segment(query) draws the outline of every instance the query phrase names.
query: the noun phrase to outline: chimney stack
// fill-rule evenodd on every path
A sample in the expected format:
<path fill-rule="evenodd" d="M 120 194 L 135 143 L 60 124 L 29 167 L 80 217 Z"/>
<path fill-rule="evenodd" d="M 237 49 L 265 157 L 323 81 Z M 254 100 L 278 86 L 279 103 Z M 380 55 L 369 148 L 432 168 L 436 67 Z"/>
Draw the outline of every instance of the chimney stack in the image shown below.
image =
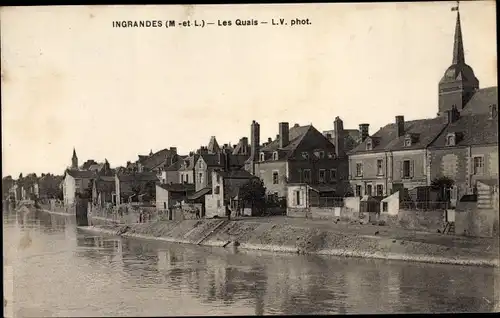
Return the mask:
<path fill-rule="evenodd" d="M 268 143 L 269 145 L 272 141 L 272 138 L 270 137 L 268 137 L 267 145 Z"/>
<path fill-rule="evenodd" d="M 289 123 L 287 122 L 283 122 L 279 123 L 279 148 L 283 148 L 286 147 L 289 143 Z"/>
<path fill-rule="evenodd" d="M 170 147 L 170 151 L 176 154 L 177 154 L 177 147 Z"/>
<path fill-rule="evenodd" d="M 248 139 L 247 137 L 243 137 L 242 139 L 241 137 L 242 147 L 242 154 L 248 155 L 247 154 L 249 153 L 248 148 Z"/>
<path fill-rule="evenodd" d="M 251 126 L 251 132 L 250 136 L 251 140 L 251 150 L 250 148 L 251 156 L 251 163 L 252 161 L 251 172 L 253 174 L 255 174 L 255 165 L 254 163 L 259 161 L 260 143 L 260 125 L 254 120 L 253 119 Z"/>
<path fill-rule="evenodd" d="M 293 127 L 294 128 L 300 127 L 298 123 L 295 123 Z"/>
<path fill-rule="evenodd" d="M 405 125 L 404 116 L 397 116 L 396 115 L 395 120 L 397 131 L 397 136 L 400 137 L 404 135 L 405 133 L 405 128 L 404 130 Z"/>
<path fill-rule="evenodd" d="M 361 137 L 361 141 L 363 142 L 369 135 L 369 124 L 368 124 L 364 123 L 366 124 L 361 124 L 359 125 L 359 129 Z"/>
<path fill-rule="evenodd" d="M 341 158 L 344 157 L 345 153 L 345 147 L 344 134 L 343 121 L 337 116 L 334 121 L 334 127 L 335 135 L 334 140 L 336 156 L 337 158 Z M 368 136 L 368 126 L 366 129 L 366 133 Z"/>

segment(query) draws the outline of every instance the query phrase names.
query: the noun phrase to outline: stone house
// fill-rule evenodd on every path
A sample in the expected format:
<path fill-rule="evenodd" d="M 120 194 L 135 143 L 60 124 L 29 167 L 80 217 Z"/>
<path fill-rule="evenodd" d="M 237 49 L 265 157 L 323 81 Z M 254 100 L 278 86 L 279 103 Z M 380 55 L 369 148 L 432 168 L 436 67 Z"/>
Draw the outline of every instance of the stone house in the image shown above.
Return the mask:
<path fill-rule="evenodd" d="M 225 217 L 225 209 L 227 205 L 232 211 L 233 217 L 237 212 L 243 214 L 252 215 L 251 208 L 245 205 L 239 197 L 240 189 L 242 187 L 253 179 L 258 179 L 257 177 L 244 170 L 234 170 L 230 171 L 215 170 L 211 171 L 212 177 L 210 178 L 212 191 L 205 196 L 205 205 L 206 217 L 212 217 L 214 216 Z"/>
<path fill-rule="evenodd" d="M 116 185 L 114 176 L 103 176 L 97 175 L 93 181 L 92 190 L 92 203 L 97 206 L 102 207 L 106 206 L 106 204 L 116 204 Z"/>
<path fill-rule="evenodd" d="M 77 170 L 67 169 L 64 174 L 63 179 L 63 190 L 64 206 L 70 206 L 75 203 L 76 193 L 84 193 L 88 189 L 92 181 L 96 176 L 95 171 L 81 170 Z"/>
<path fill-rule="evenodd" d="M 145 194 L 148 190 L 155 191 L 154 185 L 159 181 L 156 172 L 143 172 L 141 173 L 115 174 L 116 205 L 127 203 L 130 198 L 136 194 Z M 152 187 L 152 189 L 147 189 L 148 187 Z"/>
<path fill-rule="evenodd" d="M 189 196 L 193 194 L 195 190 L 194 184 L 156 184 L 156 208 L 159 210 L 165 210 L 170 209 L 185 200 Z"/>
<path fill-rule="evenodd" d="M 244 166 L 245 161 L 248 157 L 245 155 L 233 155 L 227 152 L 225 153 L 220 152 L 216 154 L 211 154 L 203 151 L 207 149 L 202 147 L 198 159 L 195 163 L 194 172 L 194 180 L 196 191 L 199 191 L 207 187 L 210 187 L 212 182 L 212 172 L 216 169 L 221 169 L 226 171 L 233 170 L 238 170 Z"/>
<path fill-rule="evenodd" d="M 194 176 L 195 170 L 195 165 L 199 158 L 199 155 L 193 152 L 186 158 L 181 162 L 181 165 L 179 169 L 179 178 L 178 183 L 183 183 L 194 184 L 195 182 Z"/>
<path fill-rule="evenodd" d="M 396 116 L 395 123 L 386 125 L 374 134 L 370 136 L 368 132 L 368 124 L 361 124 L 360 129 L 363 141 L 349 153 L 349 178 L 355 196 L 384 196 L 392 193 L 393 188 L 403 188 L 410 189 L 431 184 L 427 172 L 427 148 L 441 133 L 446 126 L 446 122 L 441 118 L 405 121 L 403 116 Z"/>
<path fill-rule="evenodd" d="M 278 129 L 279 133 L 273 141 L 270 137 L 267 143 L 260 145 L 260 125 L 254 121 L 251 126 L 251 145 L 250 156 L 245 165 L 245 169 L 262 179 L 269 195 L 284 199 L 287 194 L 287 183 L 306 183 L 312 185 L 328 184 L 335 188 L 334 195 L 343 195 L 348 181 L 348 163 L 343 146 L 345 142 L 337 142 L 341 146 L 336 148 L 330 140 L 311 125 L 303 126 L 296 124 L 290 129 L 287 122 L 279 123 Z M 336 138 L 343 139 L 344 137 L 342 120 L 338 116 L 335 120 L 334 125 L 339 132 Z"/>

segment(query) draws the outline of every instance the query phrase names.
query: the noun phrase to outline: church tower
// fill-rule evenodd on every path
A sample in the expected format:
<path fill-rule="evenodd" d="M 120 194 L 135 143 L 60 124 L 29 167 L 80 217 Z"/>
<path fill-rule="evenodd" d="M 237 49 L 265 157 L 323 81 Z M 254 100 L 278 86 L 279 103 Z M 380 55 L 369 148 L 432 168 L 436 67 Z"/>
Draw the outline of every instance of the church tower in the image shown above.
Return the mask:
<path fill-rule="evenodd" d="M 77 170 L 78 168 L 78 157 L 77 157 L 75 148 L 73 149 L 72 162 L 71 169 Z"/>
<path fill-rule="evenodd" d="M 475 75 L 473 70 L 470 66 L 466 64 L 465 59 L 464 49 L 459 9 L 458 2 L 457 5 L 452 11 L 457 11 L 456 24 L 454 38 L 454 42 L 452 64 L 446 71 L 439 83 L 439 109 L 438 116 L 442 116 L 454 106 L 460 111 L 463 109 L 479 87 L 479 82 Z"/>

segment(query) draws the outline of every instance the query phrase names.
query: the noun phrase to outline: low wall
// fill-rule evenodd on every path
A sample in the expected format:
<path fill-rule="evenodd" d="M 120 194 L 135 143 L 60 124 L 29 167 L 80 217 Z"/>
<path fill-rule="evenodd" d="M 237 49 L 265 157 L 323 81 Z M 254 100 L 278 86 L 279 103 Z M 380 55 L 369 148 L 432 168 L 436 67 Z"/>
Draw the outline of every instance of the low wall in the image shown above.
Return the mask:
<path fill-rule="evenodd" d="M 438 229 L 442 231 L 445 226 L 446 222 L 446 211 L 422 211 L 404 210 L 400 209 L 398 215 L 392 215 L 388 213 L 381 212 L 379 220 L 384 221 L 386 225 L 391 226 L 400 227 L 411 230 L 426 231 L 435 233 Z"/>
<path fill-rule="evenodd" d="M 492 209 L 478 209 L 476 202 L 460 202 L 455 215 L 455 233 L 458 235 L 481 237 L 499 237 L 499 225 L 498 210 Z"/>
<path fill-rule="evenodd" d="M 302 218 L 306 218 L 310 217 L 310 213 L 308 208 L 287 208 L 287 216 L 290 217 Z"/>

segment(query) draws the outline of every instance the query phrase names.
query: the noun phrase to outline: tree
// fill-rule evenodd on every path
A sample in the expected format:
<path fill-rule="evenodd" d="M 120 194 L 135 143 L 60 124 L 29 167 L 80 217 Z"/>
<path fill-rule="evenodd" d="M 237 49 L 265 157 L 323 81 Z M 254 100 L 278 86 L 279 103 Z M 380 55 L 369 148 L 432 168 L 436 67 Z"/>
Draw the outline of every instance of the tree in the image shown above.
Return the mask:
<path fill-rule="evenodd" d="M 431 182 L 431 188 L 434 190 L 438 191 L 438 193 L 440 201 L 449 201 L 450 197 L 449 195 L 449 191 L 453 186 L 455 182 L 451 178 L 444 176 L 436 178 Z"/>
<path fill-rule="evenodd" d="M 252 212 L 253 214 L 256 207 L 260 215 L 263 211 L 265 206 L 266 190 L 264 186 L 263 181 L 255 178 L 250 180 L 250 181 L 242 186 L 239 191 L 239 197 L 242 201 L 244 205 L 246 204 L 250 204 L 252 208 Z"/>

